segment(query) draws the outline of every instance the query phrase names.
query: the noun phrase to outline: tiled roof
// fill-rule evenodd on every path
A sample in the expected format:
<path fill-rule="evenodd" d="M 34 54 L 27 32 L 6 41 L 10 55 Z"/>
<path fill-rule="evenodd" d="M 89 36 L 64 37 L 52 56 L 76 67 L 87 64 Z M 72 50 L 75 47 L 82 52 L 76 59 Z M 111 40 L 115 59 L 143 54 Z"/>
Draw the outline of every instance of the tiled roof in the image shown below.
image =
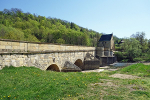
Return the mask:
<path fill-rule="evenodd" d="M 110 41 L 113 34 L 105 34 L 107 35 L 102 35 L 99 41 Z"/>

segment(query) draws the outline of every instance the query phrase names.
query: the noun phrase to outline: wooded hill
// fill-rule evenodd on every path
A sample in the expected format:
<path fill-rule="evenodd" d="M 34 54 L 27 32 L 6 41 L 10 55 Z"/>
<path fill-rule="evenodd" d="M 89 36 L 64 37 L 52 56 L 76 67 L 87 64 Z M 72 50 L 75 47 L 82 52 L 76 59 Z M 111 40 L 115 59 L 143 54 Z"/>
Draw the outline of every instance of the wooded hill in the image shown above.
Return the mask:
<path fill-rule="evenodd" d="M 12 10 L 5 9 L 2 11 L 0 11 L 0 38 L 5 39 L 9 39 L 25 41 L 40 42 L 56 43 L 65 44 L 81 45 L 90 46 L 96 46 L 99 39 L 101 35 L 102 34 L 95 31 L 84 28 L 75 24 L 75 23 L 55 18 L 47 17 L 49 18 L 42 16 L 29 13 L 23 13 L 22 10 L 15 8 L 10 9 Z"/>

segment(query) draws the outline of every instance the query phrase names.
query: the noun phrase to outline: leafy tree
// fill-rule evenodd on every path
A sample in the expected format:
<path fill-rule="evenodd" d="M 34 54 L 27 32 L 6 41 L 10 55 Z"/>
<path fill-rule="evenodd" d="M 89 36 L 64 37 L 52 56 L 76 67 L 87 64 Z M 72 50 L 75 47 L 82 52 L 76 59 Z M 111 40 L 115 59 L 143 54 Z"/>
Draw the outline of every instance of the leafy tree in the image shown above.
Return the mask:
<path fill-rule="evenodd" d="M 150 38 L 148 41 L 148 47 L 150 50 Z"/>
<path fill-rule="evenodd" d="M 61 38 L 60 38 L 56 40 L 56 43 L 63 44 L 65 44 L 65 40 Z"/>
<path fill-rule="evenodd" d="M 71 29 L 75 29 L 76 31 L 80 31 L 79 25 L 78 27 L 75 23 L 71 22 Z"/>
<path fill-rule="evenodd" d="M 149 40 L 145 39 L 145 33 L 143 32 L 136 32 L 136 34 L 134 34 L 130 37 L 132 37 L 139 41 L 141 45 L 142 52 L 145 53 L 147 51 L 148 47 L 147 44 L 148 46 L 148 41 Z"/>
<path fill-rule="evenodd" d="M 4 24 L 2 25 L 9 26 L 9 21 L 8 20 L 5 20 L 1 23 Z"/>
<path fill-rule="evenodd" d="M 140 42 L 134 38 L 130 38 L 128 39 L 124 39 L 124 43 L 121 44 L 121 48 L 125 51 L 122 52 L 126 52 L 127 58 L 131 61 L 133 61 L 134 58 L 140 57 L 140 56 L 142 52 Z"/>
<path fill-rule="evenodd" d="M 25 41 L 27 41 L 34 42 L 32 41 L 37 42 L 41 42 L 33 35 L 29 34 L 28 36 L 27 34 L 27 38 L 26 36 Z"/>
<path fill-rule="evenodd" d="M 116 44 L 117 44 L 122 40 L 116 36 L 113 36 L 114 42 Z"/>
<path fill-rule="evenodd" d="M 7 27 L 3 25 L 0 25 L 0 38 L 9 39 L 20 40 L 24 40 L 24 33 L 21 31 L 17 29 L 11 27 Z"/>

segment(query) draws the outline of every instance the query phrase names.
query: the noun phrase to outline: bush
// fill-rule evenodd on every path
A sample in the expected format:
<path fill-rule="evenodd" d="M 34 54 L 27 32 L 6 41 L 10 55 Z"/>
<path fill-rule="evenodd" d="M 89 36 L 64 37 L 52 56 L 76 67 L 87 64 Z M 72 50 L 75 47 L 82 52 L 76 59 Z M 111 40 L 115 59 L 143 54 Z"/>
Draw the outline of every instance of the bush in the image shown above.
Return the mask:
<path fill-rule="evenodd" d="M 117 61 L 122 61 L 125 57 L 123 53 L 121 52 L 115 52 L 115 56 L 117 57 Z"/>
<path fill-rule="evenodd" d="M 136 62 L 141 62 L 142 61 L 143 63 L 144 59 L 142 58 L 134 58 L 133 61 Z"/>
<path fill-rule="evenodd" d="M 128 59 L 124 59 L 120 62 L 128 62 L 130 60 Z"/>

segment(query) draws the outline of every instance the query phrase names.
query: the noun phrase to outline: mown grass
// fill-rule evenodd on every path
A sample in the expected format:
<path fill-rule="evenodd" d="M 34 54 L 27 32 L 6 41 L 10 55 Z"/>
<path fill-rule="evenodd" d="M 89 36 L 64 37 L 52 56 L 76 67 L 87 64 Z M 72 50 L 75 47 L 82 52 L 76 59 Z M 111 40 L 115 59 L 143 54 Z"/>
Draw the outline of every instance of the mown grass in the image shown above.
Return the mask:
<path fill-rule="evenodd" d="M 142 74 L 141 79 L 121 79 L 109 77 L 109 75 L 116 73 L 126 73 L 125 70 L 127 67 L 120 70 L 121 71 L 107 72 L 103 72 L 97 73 L 93 72 L 89 73 L 73 72 L 69 72 L 67 73 L 61 72 L 43 71 L 37 68 L 33 67 L 7 67 L 0 70 L 0 99 L 11 100 L 15 99 L 20 100 L 73 100 L 83 100 L 81 99 L 88 100 L 149 100 L 150 98 L 150 78 L 147 76 L 143 76 L 148 74 L 146 73 Z M 135 74 L 136 72 L 132 73 L 129 69 L 127 74 Z M 147 68 L 147 66 L 143 64 L 143 67 Z M 133 65 L 136 66 L 138 65 Z"/>

